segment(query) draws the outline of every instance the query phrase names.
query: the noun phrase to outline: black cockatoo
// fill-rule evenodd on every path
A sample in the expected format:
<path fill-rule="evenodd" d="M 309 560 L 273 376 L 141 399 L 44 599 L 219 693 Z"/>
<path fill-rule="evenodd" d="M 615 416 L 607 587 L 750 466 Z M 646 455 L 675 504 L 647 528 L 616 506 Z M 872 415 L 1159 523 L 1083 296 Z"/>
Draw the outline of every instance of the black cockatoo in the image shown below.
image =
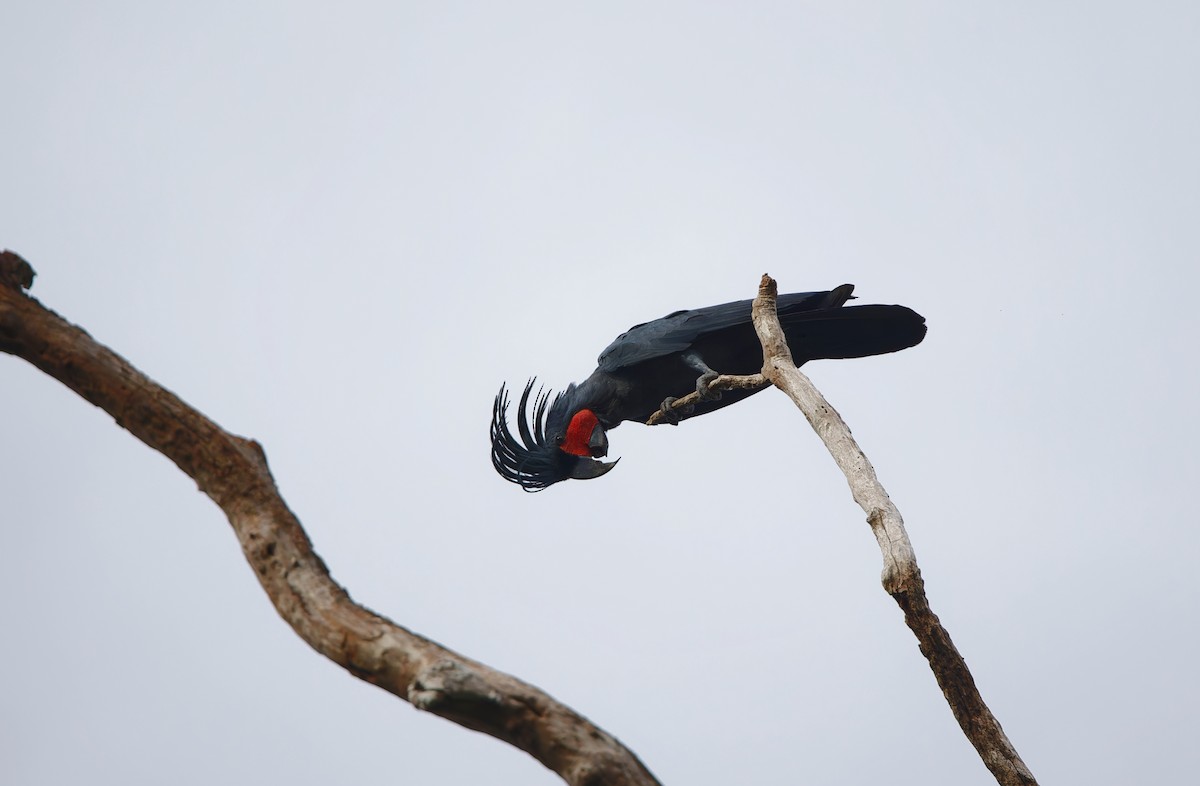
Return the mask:
<path fill-rule="evenodd" d="M 535 380 L 527 382 L 517 408 L 518 441 L 507 423 L 508 393 L 503 384 L 495 400 L 491 425 L 492 461 L 499 475 L 529 491 L 538 491 L 567 478 L 590 479 L 607 473 L 617 463 L 600 461 L 608 452 L 607 432 L 627 420 L 645 422 L 655 411 L 667 407 L 673 398 L 697 389 L 702 399 L 689 411 L 668 413 L 672 422 L 708 413 L 748 397 L 759 389 L 719 393 L 706 388 L 718 374 L 749 375 L 762 370 L 762 349 L 751 321 L 751 299 L 697 309 L 677 311 L 655 321 L 636 325 L 621 335 L 600 354 L 596 370 L 581 384 L 572 384 L 555 396 L 539 391 L 528 409 Z M 853 285 L 846 284 L 829 291 L 780 295 L 776 307 L 796 365 L 815 359 L 856 358 L 898 351 L 919 344 L 927 333 L 923 316 L 901 305 L 842 306 L 852 297 Z"/>

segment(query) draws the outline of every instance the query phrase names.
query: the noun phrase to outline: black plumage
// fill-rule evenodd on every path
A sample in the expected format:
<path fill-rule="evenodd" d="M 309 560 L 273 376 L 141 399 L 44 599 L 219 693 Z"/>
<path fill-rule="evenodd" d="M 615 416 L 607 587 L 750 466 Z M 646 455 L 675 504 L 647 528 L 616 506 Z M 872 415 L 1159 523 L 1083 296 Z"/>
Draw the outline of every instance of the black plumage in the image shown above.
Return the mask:
<path fill-rule="evenodd" d="M 626 420 L 646 421 L 670 397 L 681 396 L 705 384 L 701 378 L 708 372 L 745 375 L 758 372 L 763 364 L 761 346 L 751 322 L 751 300 L 745 300 L 697 309 L 676 311 L 660 319 L 632 327 L 600 353 L 595 371 L 579 385 L 573 384 L 553 398 L 540 390 L 534 397 L 532 411 L 527 408 L 536 381 L 530 379 L 519 401 L 516 414 L 520 442 L 510 431 L 507 421 L 508 393 L 503 385 L 494 403 L 491 433 L 493 464 L 502 477 L 535 492 L 566 478 L 596 478 L 616 465 L 596 460 L 608 453 L 605 433 Z M 927 331 L 923 317 L 907 307 L 896 305 L 845 306 L 854 288 L 847 284 L 830 291 L 780 295 L 776 304 L 780 320 L 797 366 L 814 359 L 854 358 L 893 352 L 919 344 Z M 679 420 L 699 416 L 744 399 L 758 390 L 727 391 L 718 398 L 699 401 L 691 411 L 678 414 Z"/>

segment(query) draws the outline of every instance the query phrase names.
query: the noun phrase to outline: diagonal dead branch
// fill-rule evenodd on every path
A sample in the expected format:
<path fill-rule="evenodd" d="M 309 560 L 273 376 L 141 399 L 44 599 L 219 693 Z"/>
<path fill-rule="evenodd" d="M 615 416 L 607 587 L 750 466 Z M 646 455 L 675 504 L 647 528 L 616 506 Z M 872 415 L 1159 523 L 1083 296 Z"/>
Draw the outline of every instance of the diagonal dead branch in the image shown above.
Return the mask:
<path fill-rule="evenodd" d="M 15 254 L 0 251 L 0 350 L 23 358 L 113 416 L 117 423 L 176 464 L 224 511 L 255 574 L 283 619 L 314 649 L 359 678 L 376 685 L 422 709 L 502 740 L 526 751 L 573 786 L 651 786 L 658 781 L 628 748 L 578 713 L 537 688 L 434 643 L 357 604 L 331 576 L 299 522 L 279 494 L 259 443 L 227 432 L 84 332 L 21 291 L 32 283 L 33 269 Z"/>
<path fill-rule="evenodd" d="M 1036 781 L 1006 736 L 999 723 L 981 697 L 970 672 L 939 619 L 930 608 L 917 562 L 900 514 L 876 476 L 875 471 L 842 418 L 794 363 L 776 312 L 777 282 L 764 274 L 751 312 L 764 350 L 763 376 L 794 400 L 825 445 L 848 480 L 854 500 L 863 508 L 883 554 L 882 585 L 900 606 L 961 728 L 1001 786 L 1036 786 Z"/>

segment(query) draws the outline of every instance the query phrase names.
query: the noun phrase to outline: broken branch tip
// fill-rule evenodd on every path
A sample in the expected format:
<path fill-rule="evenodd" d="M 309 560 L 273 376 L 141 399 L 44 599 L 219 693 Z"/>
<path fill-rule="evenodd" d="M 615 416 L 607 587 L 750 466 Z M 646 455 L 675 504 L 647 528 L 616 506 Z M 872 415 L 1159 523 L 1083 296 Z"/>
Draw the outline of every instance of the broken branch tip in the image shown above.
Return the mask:
<path fill-rule="evenodd" d="M 31 265 L 16 253 L 8 250 L 2 250 L 0 254 L 0 284 L 16 289 L 30 289 L 36 274 Z"/>

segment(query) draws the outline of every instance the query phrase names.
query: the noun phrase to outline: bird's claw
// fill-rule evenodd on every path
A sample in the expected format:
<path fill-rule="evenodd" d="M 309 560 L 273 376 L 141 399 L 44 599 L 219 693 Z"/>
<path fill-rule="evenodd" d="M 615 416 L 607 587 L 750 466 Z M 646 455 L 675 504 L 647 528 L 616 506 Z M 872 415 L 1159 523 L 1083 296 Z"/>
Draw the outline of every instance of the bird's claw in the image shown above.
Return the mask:
<path fill-rule="evenodd" d="M 720 399 L 722 395 L 721 391 L 711 389 L 710 385 L 720 375 L 714 371 L 709 371 L 704 373 L 697 379 L 696 386 L 697 393 L 701 401 L 714 401 Z"/>
<path fill-rule="evenodd" d="M 663 401 L 660 407 L 661 416 L 663 421 L 671 425 L 678 425 L 682 415 L 691 413 L 694 409 L 694 405 L 688 405 L 677 409 L 673 408 L 673 404 L 678 400 L 676 397 L 667 397 Z"/>

